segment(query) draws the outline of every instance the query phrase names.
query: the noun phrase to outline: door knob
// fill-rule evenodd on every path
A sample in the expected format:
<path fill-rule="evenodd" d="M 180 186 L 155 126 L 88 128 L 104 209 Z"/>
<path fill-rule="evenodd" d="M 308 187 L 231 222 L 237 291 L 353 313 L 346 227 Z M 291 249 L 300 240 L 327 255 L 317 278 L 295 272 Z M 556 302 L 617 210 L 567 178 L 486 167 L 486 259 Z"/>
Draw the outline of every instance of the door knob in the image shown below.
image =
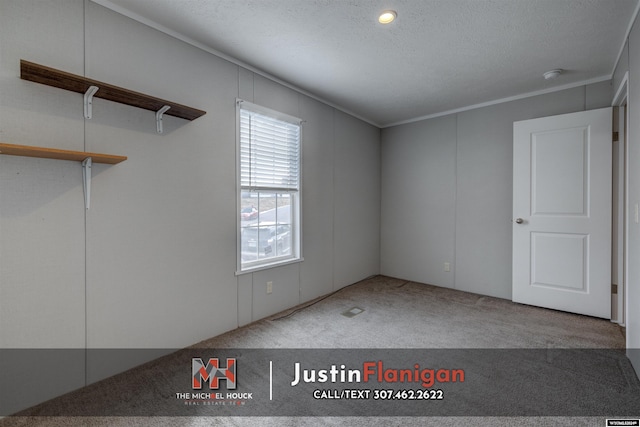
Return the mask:
<path fill-rule="evenodd" d="M 518 224 L 520 224 L 524 223 L 524 220 L 522 218 L 518 218 L 514 221 Z"/>

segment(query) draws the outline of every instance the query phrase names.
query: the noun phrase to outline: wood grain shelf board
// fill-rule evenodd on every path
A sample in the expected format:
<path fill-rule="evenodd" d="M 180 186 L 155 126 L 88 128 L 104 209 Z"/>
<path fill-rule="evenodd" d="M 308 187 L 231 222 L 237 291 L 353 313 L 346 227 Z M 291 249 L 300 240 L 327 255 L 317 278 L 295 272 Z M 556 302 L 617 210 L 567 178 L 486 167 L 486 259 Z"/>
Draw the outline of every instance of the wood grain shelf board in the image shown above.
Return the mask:
<path fill-rule="evenodd" d="M 23 79 L 83 94 L 87 91 L 90 86 L 96 86 L 100 89 L 95 93 L 94 97 L 134 106 L 156 112 L 166 105 L 172 107 L 163 114 L 190 120 L 194 120 L 207 112 L 173 102 L 140 93 L 116 86 L 34 63 L 20 59 L 21 73 L 20 77 Z"/>
<path fill-rule="evenodd" d="M 68 160 L 81 162 L 90 156 L 93 163 L 116 164 L 128 159 L 124 156 L 86 152 L 65 150 L 50 148 L 0 143 L 0 154 L 7 155 L 21 156 L 43 158 L 62 160 Z"/>

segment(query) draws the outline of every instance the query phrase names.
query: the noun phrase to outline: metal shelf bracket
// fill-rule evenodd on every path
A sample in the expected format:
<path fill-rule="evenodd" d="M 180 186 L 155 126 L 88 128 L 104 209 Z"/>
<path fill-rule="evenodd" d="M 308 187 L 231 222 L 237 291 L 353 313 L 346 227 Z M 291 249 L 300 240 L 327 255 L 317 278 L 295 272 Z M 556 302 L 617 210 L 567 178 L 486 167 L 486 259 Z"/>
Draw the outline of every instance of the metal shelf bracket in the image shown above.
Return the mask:
<path fill-rule="evenodd" d="M 84 95 L 84 116 L 87 120 L 92 118 L 92 101 L 94 94 L 100 89 L 96 86 L 90 86 Z"/>
<path fill-rule="evenodd" d="M 159 134 L 163 133 L 163 126 L 162 124 L 163 114 L 172 107 L 168 106 L 170 105 L 164 105 L 161 109 L 156 112 L 156 116 L 157 132 Z"/>
<path fill-rule="evenodd" d="M 92 157 L 88 157 L 82 162 L 83 174 L 84 193 L 85 203 L 85 208 L 88 210 L 90 207 L 91 183 L 92 171 L 91 173 L 92 161 Z"/>

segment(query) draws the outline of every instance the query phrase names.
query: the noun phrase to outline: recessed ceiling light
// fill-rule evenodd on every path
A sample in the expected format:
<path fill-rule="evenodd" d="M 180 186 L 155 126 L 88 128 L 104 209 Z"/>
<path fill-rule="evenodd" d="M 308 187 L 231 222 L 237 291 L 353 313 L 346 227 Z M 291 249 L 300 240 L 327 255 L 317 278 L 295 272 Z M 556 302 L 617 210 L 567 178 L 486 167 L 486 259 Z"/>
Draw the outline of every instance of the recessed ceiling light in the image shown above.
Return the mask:
<path fill-rule="evenodd" d="M 394 21 L 397 16 L 397 12 L 392 10 L 389 10 L 382 12 L 378 19 L 378 21 L 382 24 L 388 24 Z"/>
<path fill-rule="evenodd" d="M 543 75 L 546 81 L 547 80 L 555 79 L 556 78 L 562 74 L 564 70 L 560 69 L 555 69 L 545 72 Z"/>

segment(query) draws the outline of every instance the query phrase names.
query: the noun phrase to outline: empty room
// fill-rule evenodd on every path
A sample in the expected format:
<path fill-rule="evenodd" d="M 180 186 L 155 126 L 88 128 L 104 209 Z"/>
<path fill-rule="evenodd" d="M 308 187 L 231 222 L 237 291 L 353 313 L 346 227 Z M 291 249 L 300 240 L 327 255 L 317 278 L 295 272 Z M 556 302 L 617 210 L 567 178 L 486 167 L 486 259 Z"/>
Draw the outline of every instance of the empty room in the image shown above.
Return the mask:
<path fill-rule="evenodd" d="M 640 26 L 637 0 L 0 0 L 0 426 L 251 425 L 640 425 Z"/>

